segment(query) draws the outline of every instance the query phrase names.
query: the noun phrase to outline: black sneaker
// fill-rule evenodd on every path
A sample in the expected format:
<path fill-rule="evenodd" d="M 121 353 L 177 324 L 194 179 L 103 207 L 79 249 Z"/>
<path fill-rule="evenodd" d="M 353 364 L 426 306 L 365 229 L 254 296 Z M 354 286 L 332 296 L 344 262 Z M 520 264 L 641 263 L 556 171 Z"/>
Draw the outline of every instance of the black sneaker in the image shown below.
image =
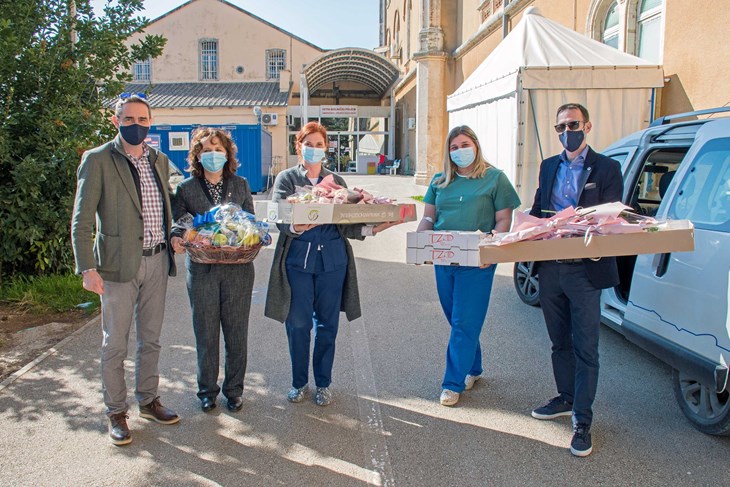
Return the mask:
<path fill-rule="evenodd" d="M 535 419 L 547 420 L 556 418 L 562 416 L 570 416 L 572 413 L 572 404 L 565 402 L 559 395 L 551 400 L 544 406 L 534 409 L 531 414 Z"/>
<path fill-rule="evenodd" d="M 109 435 L 111 443 L 118 446 L 129 444 L 132 440 L 131 433 L 127 424 L 128 415 L 125 413 L 119 413 L 109 416 Z"/>
<path fill-rule="evenodd" d="M 574 434 L 571 442 L 570 451 L 574 456 L 583 457 L 590 455 L 592 451 L 592 442 L 590 430 L 590 426 L 585 424 L 577 424 L 574 428 Z"/>

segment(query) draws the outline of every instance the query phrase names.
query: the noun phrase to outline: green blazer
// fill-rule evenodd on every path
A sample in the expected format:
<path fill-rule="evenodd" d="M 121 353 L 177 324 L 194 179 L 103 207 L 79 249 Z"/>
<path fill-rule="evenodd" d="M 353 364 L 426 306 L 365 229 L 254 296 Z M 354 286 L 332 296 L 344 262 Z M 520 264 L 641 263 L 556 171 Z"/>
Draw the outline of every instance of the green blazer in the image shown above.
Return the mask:
<path fill-rule="evenodd" d="M 77 187 L 72 219 L 71 234 L 77 273 L 90 269 L 96 269 L 104 280 L 116 282 L 128 282 L 134 278 L 141 263 L 143 244 L 143 224 L 142 209 L 138 190 L 121 143 L 120 135 L 114 140 L 84 153 L 77 171 Z M 157 182 L 162 192 L 164 205 L 164 223 L 170 269 L 169 275 L 174 277 L 176 270 L 173 251 L 169 243 L 172 219 L 169 191 L 169 161 L 166 155 L 150 147 L 149 161 L 154 165 Z M 95 229 L 95 239 L 91 238 Z"/>

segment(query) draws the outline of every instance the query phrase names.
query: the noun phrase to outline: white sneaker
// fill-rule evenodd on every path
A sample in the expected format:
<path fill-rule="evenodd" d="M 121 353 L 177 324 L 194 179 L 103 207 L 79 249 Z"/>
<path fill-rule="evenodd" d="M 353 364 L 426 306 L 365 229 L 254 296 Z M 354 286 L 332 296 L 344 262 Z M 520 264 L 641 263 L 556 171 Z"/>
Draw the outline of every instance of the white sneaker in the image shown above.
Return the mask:
<path fill-rule="evenodd" d="M 440 398 L 440 404 L 444 406 L 453 406 L 459 401 L 460 395 L 459 393 L 447 389 L 443 389 Z"/>
<path fill-rule="evenodd" d="M 465 380 L 465 390 L 471 390 L 477 381 L 481 379 L 483 375 L 473 375 L 467 374 Z"/>

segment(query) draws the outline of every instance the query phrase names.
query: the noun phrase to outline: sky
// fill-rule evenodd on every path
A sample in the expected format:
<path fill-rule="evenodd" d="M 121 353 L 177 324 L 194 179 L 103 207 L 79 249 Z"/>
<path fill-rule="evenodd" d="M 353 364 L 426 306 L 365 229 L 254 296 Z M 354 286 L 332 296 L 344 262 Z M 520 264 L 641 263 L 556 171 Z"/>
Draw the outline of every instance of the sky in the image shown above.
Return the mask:
<path fill-rule="evenodd" d="M 379 34 L 379 0 L 227 0 L 231 3 L 267 21 L 324 49 L 332 49 L 346 47 L 359 47 L 372 49 L 378 46 Z M 185 3 L 188 0 L 144 0 L 145 10 L 142 15 L 152 20 Z M 98 15 L 103 13 L 103 7 L 109 0 L 90 0 Z"/>

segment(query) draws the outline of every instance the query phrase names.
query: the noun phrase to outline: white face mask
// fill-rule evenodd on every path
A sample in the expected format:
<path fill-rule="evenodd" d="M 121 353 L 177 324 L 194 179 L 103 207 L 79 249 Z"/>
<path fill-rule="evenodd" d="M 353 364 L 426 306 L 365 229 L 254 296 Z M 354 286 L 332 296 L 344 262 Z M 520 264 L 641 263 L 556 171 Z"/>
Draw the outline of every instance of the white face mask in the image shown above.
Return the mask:
<path fill-rule="evenodd" d="M 321 148 L 317 148 L 309 146 L 301 146 L 301 152 L 302 158 L 306 164 L 315 164 L 321 162 L 325 157 L 325 151 Z"/>

